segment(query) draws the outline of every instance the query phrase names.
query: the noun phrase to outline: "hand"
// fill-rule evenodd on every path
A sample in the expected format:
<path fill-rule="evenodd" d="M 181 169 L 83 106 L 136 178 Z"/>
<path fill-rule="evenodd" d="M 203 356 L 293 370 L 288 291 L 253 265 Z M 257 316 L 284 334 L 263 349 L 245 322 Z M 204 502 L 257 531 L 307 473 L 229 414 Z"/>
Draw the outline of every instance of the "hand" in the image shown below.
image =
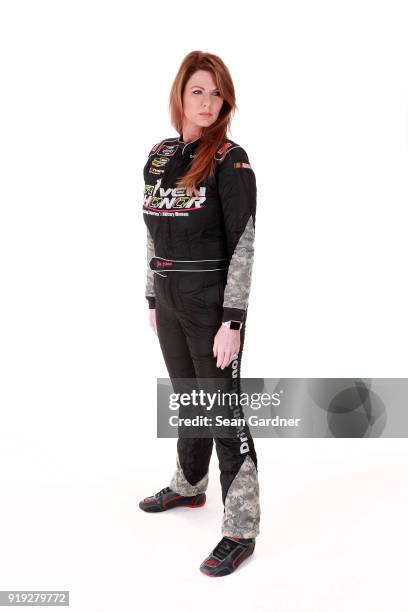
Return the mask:
<path fill-rule="evenodd" d="M 223 369 L 228 366 L 239 353 L 240 347 L 240 330 L 232 330 L 222 325 L 221 325 L 214 339 L 213 350 L 213 354 L 217 359 L 216 367 Z"/>
<path fill-rule="evenodd" d="M 157 335 L 156 315 L 156 310 L 154 309 L 149 309 L 149 318 L 150 326 L 153 330 L 156 335 Z"/>

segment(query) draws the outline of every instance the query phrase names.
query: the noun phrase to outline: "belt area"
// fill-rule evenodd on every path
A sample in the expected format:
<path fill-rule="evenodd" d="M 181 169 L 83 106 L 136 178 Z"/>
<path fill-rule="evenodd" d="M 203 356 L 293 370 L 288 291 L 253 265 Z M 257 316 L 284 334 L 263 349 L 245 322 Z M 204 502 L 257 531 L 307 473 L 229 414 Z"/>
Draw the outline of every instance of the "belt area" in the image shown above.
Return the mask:
<path fill-rule="evenodd" d="M 173 272 L 198 272 L 222 270 L 227 268 L 227 259 L 211 259 L 189 260 L 181 260 L 167 259 L 155 256 L 150 259 L 149 266 L 154 272 L 158 271 Z"/>

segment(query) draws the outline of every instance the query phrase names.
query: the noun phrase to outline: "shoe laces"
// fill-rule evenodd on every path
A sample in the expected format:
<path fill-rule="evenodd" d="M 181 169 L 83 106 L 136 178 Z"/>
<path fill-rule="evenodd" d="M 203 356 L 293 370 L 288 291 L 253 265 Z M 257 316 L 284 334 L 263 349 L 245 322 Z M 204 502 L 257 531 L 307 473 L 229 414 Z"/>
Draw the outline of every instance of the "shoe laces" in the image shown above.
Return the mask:
<path fill-rule="evenodd" d="M 221 560 L 227 556 L 227 555 L 239 545 L 239 542 L 234 541 L 227 538 L 223 537 L 221 541 L 217 545 L 213 551 L 212 555 Z"/>
<path fill-rule="evenodd" d="M 171 491 L 171 488 L 168 486 L 162 489 L 157 493 L 155 495 L 156 499 L 157 498 L 166 493 Z"/>

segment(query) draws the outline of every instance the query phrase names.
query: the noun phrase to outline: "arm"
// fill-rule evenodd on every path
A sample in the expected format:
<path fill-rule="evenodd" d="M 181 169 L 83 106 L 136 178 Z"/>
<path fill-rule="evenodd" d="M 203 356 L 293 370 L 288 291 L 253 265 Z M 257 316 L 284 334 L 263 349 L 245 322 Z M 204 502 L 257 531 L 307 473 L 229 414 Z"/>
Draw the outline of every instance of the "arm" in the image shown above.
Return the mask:
<path fill-rule="evenodd" d="M 149 309 L 155 309 L 155 302 L 154 279 L 154 274 L 149 265 L 151 258 L 155 255 L 154 248 L 154 243 L 148 227 L 146 225 L 147 239 L 147 260 L 146 281 L 145 296 L 148 302 Z M 150 158 L 158 148 L 162 141 L 160 141 L 154 145 L 151 149 L 146 163 L 143 172 L 144 179 L 146 185 L 147 179 L 147 169 L 150 164 Z"/>
<path fill-rule="evenodd" d="M 254 252 L 256 204 L 257 192 L 255 174 L 250 165 L 247 154 L 242 147 L 236 146 L 228 152 L 224 160 L 220 164 L 218 176 L 218 191 L 223 213 L 228 252 L 229 264 L 227 282 L 224 293 L 223 312 L 223 321 L 233 320 L 244 321 L 250 292 Z"/>
<path fill-rule="evenodd" d="M 147 264 L 146 283 L 145 296 L 148 302 L 149 309 L 155 309 L 155 302 L 154 279 L 154 274 L 149 265 L 150 260 L 154 255 L 154 244 L 150 232 L 148 228 L 146 228 L 147 234 Z"/>

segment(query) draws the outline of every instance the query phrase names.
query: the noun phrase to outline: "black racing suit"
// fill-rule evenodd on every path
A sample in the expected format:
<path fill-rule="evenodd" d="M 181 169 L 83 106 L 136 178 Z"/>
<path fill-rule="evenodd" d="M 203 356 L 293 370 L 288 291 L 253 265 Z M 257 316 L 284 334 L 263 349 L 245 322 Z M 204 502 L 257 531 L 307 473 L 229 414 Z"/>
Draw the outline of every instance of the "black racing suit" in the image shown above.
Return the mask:
<path fill-rule="evenodd" d="M 156 308 L 156 323 L 161 350 L 171 379 L 205 380 L 211 378 L 226 382 L 226 389 L 239 386 L 240 369 L 245 333 L 247 308 L 250 289 L 254 247 L 256 200 L 256 180 L 245 150 L 229 139 L 217 152 L 215 173 L 198 186 L 200 196 L 188 196 L 184 188 L 175 188 L 175 181 L 187 173 L 200 139 L 187 143 L 174 136 L 159 142 L 151 150 L 144 168 L 144 217 L 147 227 L 147 272 L 146 295 L 150 308 Z M 231 437 L 214 437 L 219 463 L 224 509 L 221 534 L 233 537 L 252 538 L 258 536 L 260 515 L 257 458 L 249 428 L 246 424 L 244 430 Z M 208 485 L 208 473 L 214 438 L 186 438 L 178 437 L 176 468 L 169 486 L 181 495 L 195 495 L 205 491 Z M 213 343 L 222 321 L 234 320 L 243 322 L 240 334 L 241 344 L 238 357 L 224 370 L 216 366 L 217 359 L 213 355 Z"/>

